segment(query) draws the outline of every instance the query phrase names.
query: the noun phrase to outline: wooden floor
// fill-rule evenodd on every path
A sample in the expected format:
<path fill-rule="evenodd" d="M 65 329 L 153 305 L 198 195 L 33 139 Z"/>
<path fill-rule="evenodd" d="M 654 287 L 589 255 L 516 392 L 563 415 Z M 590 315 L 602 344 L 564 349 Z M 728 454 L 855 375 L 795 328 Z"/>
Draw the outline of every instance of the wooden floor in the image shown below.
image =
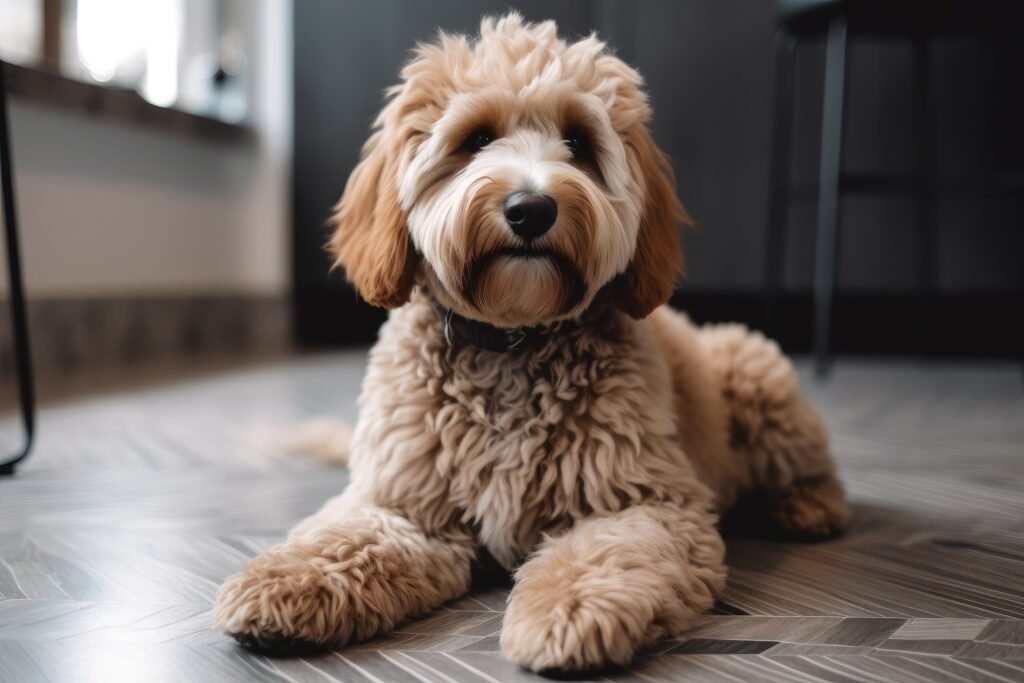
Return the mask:
<path fill-rule="evenodd" d="M 540 680 L 503 661 L 496 650 L 507 586 L 478 591 L 426 619 L 404 624 L 392 636 L 315 658 L 269 659 L 247 653 L 208 626 L 215 589 L 242 561 L 282 538 L 287 528 L 345 485 L 346 471 L 282 454 L 275 444 L 279 427 L 316 414 L 352 418 L 364 357 L 351 354 L 318 357 L 53 405 L 41 413 L 38 449 L 15 478 L 0 480 L 0 681 L 446 681 L 517 681 Z M 849 362 L 841 363 L 829 384 L 803 380 L 827 419 L 855 513 L 850 533 L 830 542 L 807 545 L 729 538 L 730 585 L 715 614 L 704 617 L 686 641 L 664 641 L 625 670 L 604 672 L 592 678 L 617 681 L 1024 681 L 1024 393 L 1019 367 Z"/>

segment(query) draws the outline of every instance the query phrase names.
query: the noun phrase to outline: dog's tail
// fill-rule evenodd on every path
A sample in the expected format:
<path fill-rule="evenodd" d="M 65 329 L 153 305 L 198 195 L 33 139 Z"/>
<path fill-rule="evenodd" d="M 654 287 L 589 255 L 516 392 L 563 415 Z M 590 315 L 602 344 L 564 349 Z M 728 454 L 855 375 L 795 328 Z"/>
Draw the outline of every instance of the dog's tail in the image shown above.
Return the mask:
<path fill-rule="evenodd" d="M 303 422 L 290 429 L 284 445 L 288 452 L 312 456 L 326 463 L 342 465 L 348 463 L 350 442 L 352 437 L 352 427 L 346 422 L 330 418 L 314 418 Z"/>

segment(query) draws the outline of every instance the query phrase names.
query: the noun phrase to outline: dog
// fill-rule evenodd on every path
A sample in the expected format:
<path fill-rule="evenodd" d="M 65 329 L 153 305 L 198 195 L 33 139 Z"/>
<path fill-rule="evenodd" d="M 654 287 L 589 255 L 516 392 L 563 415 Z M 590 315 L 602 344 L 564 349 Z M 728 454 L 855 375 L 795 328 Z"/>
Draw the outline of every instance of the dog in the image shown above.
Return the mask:
<path fill-rule="evenodd" d="M 821 419 L 799 392 L 793 368 L 774 343 L 737 325 L 699 327 L 666 306 L 683 263 L 678 224 L 686 222 L 670 164 L 648 133 L 651 112 L 641 77 L 593 35 L 571 43 L 559 38 L 554 22 L 532 24 L 513 13 L 483 20 L 478 39 L 441 33 L 437 42 L 419 46 L 387 99 L 335 211 L 329 248 L 363 300 L 392 310 L 370 355 L 350 450 L 351 482 L 345 491 L 226 581 L 217 596 L 214 623 L 249 648 L 285 653 L 337 647 L 385 633 L 407 617 L 426 613 L 468 592 L 477 560 L 488 557 L 515 574 L 500 639 L 503 656 L 531 670 L 582 670 L 625 662 L 660 638 L 681 636 L 713 604 L 727 582 L 719 516 L 745 500 L 778 532 L 805 538 L 827 537 L 841 529 L 848 515 Z"/>

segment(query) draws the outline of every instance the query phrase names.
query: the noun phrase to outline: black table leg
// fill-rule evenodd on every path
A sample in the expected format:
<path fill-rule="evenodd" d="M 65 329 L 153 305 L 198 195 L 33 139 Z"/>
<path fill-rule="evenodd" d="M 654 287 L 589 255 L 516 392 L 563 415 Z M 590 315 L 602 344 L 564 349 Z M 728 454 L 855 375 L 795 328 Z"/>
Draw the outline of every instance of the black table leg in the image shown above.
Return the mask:
<path fill-rule="evenodd" d="M 15 198 L 8 119 L 5 72 L 5 64 L 0 61 L 0 176 L 8 268 L 11 320 L 19 398 L 24 435 L 23 445 L 15 453 L 0 455 L 5 458 L 0 464 L 0 475 L 13 473 L 16 464 L 27 456 L 33 443 L 35 424 L 35 413 L 33 379 L 29 347 L 29 339 L 23 287 L 15 206 Z"/>

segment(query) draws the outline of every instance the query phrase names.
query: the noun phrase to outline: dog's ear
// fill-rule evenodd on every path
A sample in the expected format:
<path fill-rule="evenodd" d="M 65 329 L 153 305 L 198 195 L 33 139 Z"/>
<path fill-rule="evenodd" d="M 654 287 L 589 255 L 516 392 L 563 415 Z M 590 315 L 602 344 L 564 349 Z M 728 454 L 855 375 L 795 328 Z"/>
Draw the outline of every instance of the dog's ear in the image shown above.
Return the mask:
<path fill-rule="evenodd" d="M 396 308 L 409 300 L 415 276 L 415 262 L 404 213 L 399 203 L 397 182 L 398 150 L 390 145 L 381 130 L 371 136 L 364 146 L 361 160 L 348 179 L 343 195 L 333 214 L 334 231 L 328 245 L 329 251 L 335 256 L 335 266 L 342 266 L 361 297 L 372 305 L 387 308 Z"/>
<path fill-rule="evenodd" d="M 689 218 L 676 193 L 675 177 L 668 158 L 657 146 L 644 126 L 638 126 L 635 132 L 624 137 L 633 172 L 643 180 L 645 196 L 635 252 L 631 264 L 612 282 L 612 292 L 617 305 L 634 319 L 642 319 L 671 297 L 677 276 L 683 269 L 683 257 L 679 233 L 680 224 L 689 224 Z"/>

